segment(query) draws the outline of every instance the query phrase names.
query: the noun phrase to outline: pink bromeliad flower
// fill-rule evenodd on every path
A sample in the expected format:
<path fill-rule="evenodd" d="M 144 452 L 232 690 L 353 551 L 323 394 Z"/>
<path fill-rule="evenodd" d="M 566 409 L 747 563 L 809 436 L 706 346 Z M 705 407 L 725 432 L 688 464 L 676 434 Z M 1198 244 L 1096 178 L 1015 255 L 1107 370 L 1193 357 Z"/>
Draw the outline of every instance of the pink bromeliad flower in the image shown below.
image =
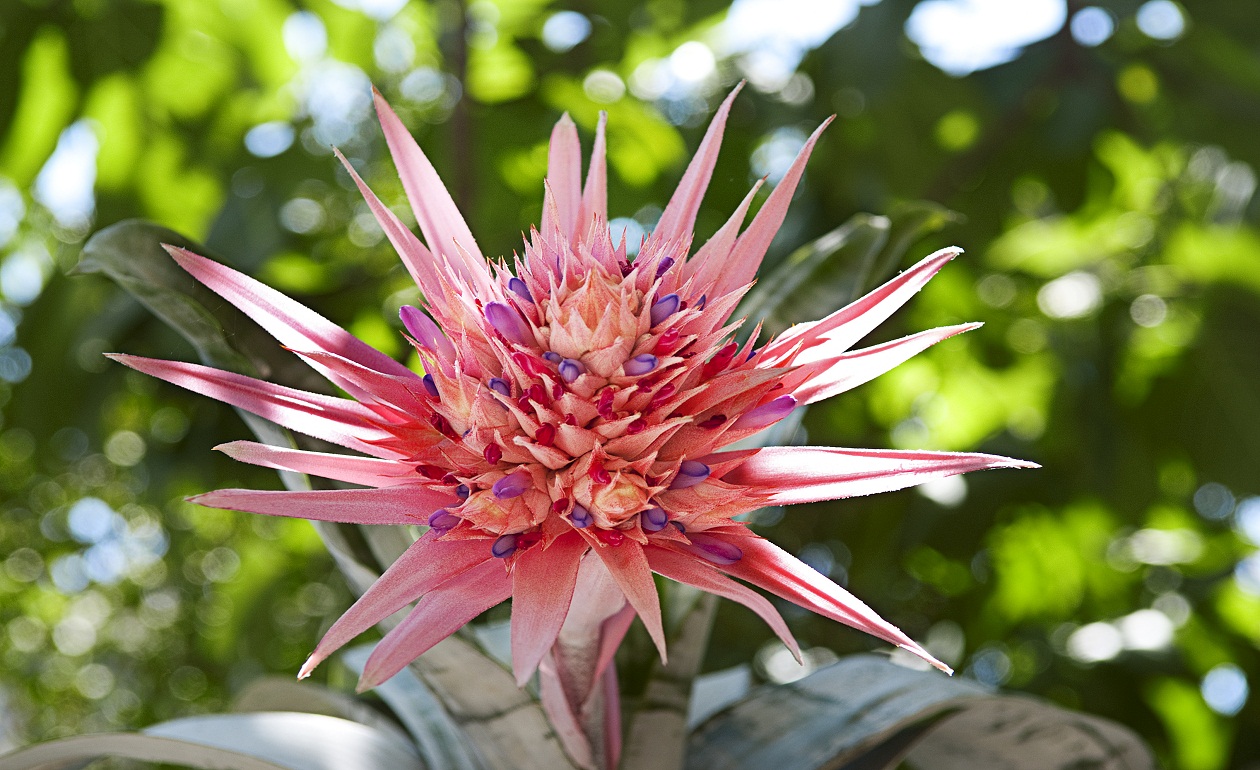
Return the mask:
<path fill-rule="evenodd" d="M 296 431 L 345 447 L 356 454 L 316 453 L 241 441 L 219 447 L 237 460 L 365 487 L 320 491 L 218 490 L 193 499 L 211 507 L 355 524 L 422 525 L 428 529 L 330 629 L 301 670 L 301 677 L 350 639 L 418 599 L 409 616 L 385 636 L 367 662 L 360 686 L 375 686 L 488 608 L 512 598 L 512 662 L 522 684 L 549 656 L 563 629 L 598 628 L 592 686 L 636 613 L 664 657 L 665 641 L 653 573 L 741 602 L 761 616 L 794 652 L 796 645 L 778 612 L 750 584 L 914 653 L 945 671 L 923 648 L 842 588 L 748 528 L 736 517 L 763 506 L 806 503 L 889 491 L 968 471 L 1032 464 L 985 454 L 802 447 L 723 450 L 775 424 L 793 410 L 849 390 L 974 324 L 940 328 L 860 350 L 850 349 L 915 293 L 959 251 L 939 251 L 859 300 L 815 323 L 797 325 L 758 348 L 756 332 L 742 347 L 731 338 L 739 323 L 728 321 L 782 221 L 818 133 L 813 136 L 747 228 L 739 232 L 757 187 L 701 249 L 690 255 L 694 220 L 713 169 L 733 94 L 721 107 L 656 228 L 633 260 L 610 237 L 607 220 L 604 125 L 600 123 L 584 186 L 576 127 L 565 115 L 552 132 L 542 227 L 531 232 L 522 258 L 488 262 L 424 153 L 377 93 L 382 128 L 426 243 L 419 241 L 343 162 L 424 296 L 425 308 L 403 307 L 401 317 L 426 373 L 420 376 L 300 304 L 234 270 L 179 248 L 168 250 L 190 274 L 243 311 L 352 398 L 304 392 L 204 366 L 119 355 L 114 358 L 131 367 L 241 408 Z"/>

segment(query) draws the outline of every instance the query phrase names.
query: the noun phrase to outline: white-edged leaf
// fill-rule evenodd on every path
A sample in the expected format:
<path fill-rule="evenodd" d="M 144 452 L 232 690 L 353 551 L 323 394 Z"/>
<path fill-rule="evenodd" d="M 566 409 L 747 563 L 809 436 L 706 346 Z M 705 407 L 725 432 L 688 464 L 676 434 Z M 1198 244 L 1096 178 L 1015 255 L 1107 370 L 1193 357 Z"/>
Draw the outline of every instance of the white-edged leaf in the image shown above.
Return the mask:
<path fill-rule="evenodd" d="M 138 733 L 110 733 L 78 736 L 34 745 L 0 757 L 0 770 L 69 770 L 99 758 L 112 757 L 187 767 L 223 770 L 425 770 L 413 747 L 395 737 L 353 721 L 323 715 L 279 712 L 199 716 L 158 723 Z"/>

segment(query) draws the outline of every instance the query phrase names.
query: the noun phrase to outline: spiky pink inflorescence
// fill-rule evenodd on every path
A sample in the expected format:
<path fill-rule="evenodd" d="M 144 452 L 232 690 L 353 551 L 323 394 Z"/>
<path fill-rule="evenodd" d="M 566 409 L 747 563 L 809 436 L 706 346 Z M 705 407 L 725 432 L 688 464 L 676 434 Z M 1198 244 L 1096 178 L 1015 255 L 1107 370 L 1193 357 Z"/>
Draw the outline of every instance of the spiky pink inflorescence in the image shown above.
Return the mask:
<path fill-rule="evenodd" d="M 192 275 L 237 306 L 354 399 L 319 396 L 196 365 L 117 356 L 130 366 L 242 408 L 297 431 L 355 450 L 359 455 L 322 454 L 238 441 L 220 448 L 238 460 L 368 487 L 308 492 L 221 490 L 193 498 L 207 506 L 358 524 L 426 524 L 430 529 L 333 625 L 302 670 L 303 676 L 343 643 L 419 598 L 410 615 L 383 639 L 366 665 L 361 686 L 374 686 L 487 608 L 513 597 L 513 667 L 523 683 L 548 653 L 561 629 L 583 617 L 607 631 L 587 683 L 596 688 L 632 608 L 665 656 L 664 637 L 653 572 L 742 602 L 761 615 L 795 652 L 795 643 L 771 604 L 732 576 L 943 665 L 848 592 L 754 533 L 734 517 L 762 506 L 819 501 L 893 490 L 972 470 L 1032 465 L 994 455 L 795 447 L 722 451 L 787 416 L 795 408 L 853 388 L 970 325 L 937 329 L 861 350 L 849 350 L 959 252 L 949 248 L 931 256 L 868 295 L 818 322 L 796 326 L 760 347 L 731 340 L 739 322 L 728 322 L 780 224 L 818 133 L 809 142 L 746 230 L 739 232 L 752 195 L 701 249 L 689 257 L 694 219 L 710 177 L 733 94 L 723 104 L 659 223 L 633 260 L 610 238 L 606 212 L 603 120 L 584 188 L 577 131 L 566 115 L 553 132 L 542 223 L 513 264 L 488 264 L 426 157 L 377 93 L 381 123 L 427 247 L 346 167 L 424 295 L 428 311 L 406 306 L 401 318 L 426 370 L 422 377 L 284 296 L 222 265 L 178 248 L 169 252 Z"/>

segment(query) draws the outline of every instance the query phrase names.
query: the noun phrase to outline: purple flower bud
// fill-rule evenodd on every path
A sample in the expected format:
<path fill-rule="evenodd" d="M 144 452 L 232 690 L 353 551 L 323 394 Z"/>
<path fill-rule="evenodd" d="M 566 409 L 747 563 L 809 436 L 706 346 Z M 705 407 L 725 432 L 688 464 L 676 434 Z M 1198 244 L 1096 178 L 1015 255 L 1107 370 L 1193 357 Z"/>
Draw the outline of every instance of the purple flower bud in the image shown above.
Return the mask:
<path fill-rule="evenodd" d="M 563 359 L 559 365 L 559 372 L 562 378 L 566 382 L 571 383 L 578 379 L 586 370 L 585 365 L 574 359 Z"/>
<path fill-rule="evenodd" d="M 658 360 L 656 356 L 649 354 L 641 354 L 625 362 L 623 367 L 624 371 L 627 376 L 637 376 L 645 374 L 651 371 L 657 366 Z"/>
<path fill-rule="evenodd" d="M 695 304 L 694 309 L 698 311 L 702 310 L 706 307 L 707 303 L 707 294 L 702 294 Z"/>
<path fill-rule="evenodd" d="M 455 491 L 457 496 L 461 499 L 467 499 L 470 494 L 470 488 L 465 484 L 461 484 L 457 486 Z"/>
<path fill-rule="evenodd" d="M 405 305 L 400 308 L 399 314 L 404 326 L 411 335 L 427 349 L 440 359 L 452 362 L 455 358 L 455 350 L 453 345 L 436 324 L 424 313 L 416 307 Z"/>
<path fill-rule="evenodd" d="M 658 264 L 656 271 L 656 278 L 659 279 L 675 264 L 675 260 L 670 257 L 664 257 Z"/>
<path fill-rule="evenodd" d="M 733 423 L 731 430 L 759 430 L 780 421 L 796 408 L 798 402 L 792 395 L 783 395 L 754 408 L 741 416 Z"/>
<path fill-rule="evenodd" d="M 500 479 L 491 487 L 495 497 L 502 500 L 517 497 L 532 486 L 533 482 L 529 475 L 523 472 L 516 472 Z"/>
<path fill-rule="evenodd" d="M 447 509 L 438 509 L 431 514 L 428 520 L 428 524 L 432 529 L 442 533 L 446 532 L 458 525 L 461 519 Z"/>
<path fill-rule="evenodd" d="M 681 463 L 678 474 L 673 480 L 670 486 L 671 489 L 685 489 L 695 486 L 708 478 L 710 473 L 710 467 L 695 460 L 686 460 Z"/>
<path fill-rule="evenodd" d="M 660 531 L 667 525 L 669 520 L 667 512 L 663 509 L 659 507 L 652 507 L 641 512 L 640 517 L 640 523 L 641 527 L 644 532 L 652 533 Z"/>
<path fill-rule="evenodd" d="M 652 304 L 650 311 L 650 322 L 653 327 L 658 325 L 671 315 L 676 312 L 680 306 L 680 299 L 677 294 L 672 293 L 664 296 Z"/>
<path fill-rule="evenodd" d="M 688 535 L 691 543 L 682 547 L 691 553 L 710 562 L 720 565 L 728 565 L 740 561 L 743 557 L 743 551 L 737 546 L 723 539 L 701 533 Z"/>
<path fill-rule="evenodd" d="M 433 377 L 431 374 L 427 374 L 422 377 L 422 381 L 425 389 L 430 396 L 435 399 L 439 399 L 440 398 L 438 390 Z"/>
<path fill-rule="evenodd" d="M 488 388 L 497 393 L 506 397 L 510 397 L 511 393 L 510 387 L 507 381 L 501 378 L 495 377 L 490 379 L 487 383 Z"/>
<path fill-rule="evenodd" d="M 501 334 L 510 341 L 520 344 L 527 344 L 532 341 L 533 336 L 525 322 L 517 311 L 505 304 L 497 302 L 490 302 L 485 307 L 486 320 Z"/>
<path fill-rule="evenodd" d="M 560 364 L 564 358 L 554 351 L 547 351 L 542 354 L 542 357 L 549 362 L 553 364 Z"/>
<path fill-rule="evenodd" d="M 508 280 L 507 286 L 510 290 L 527 301 L 533 303 L 534 299 L 526 283 L 518 277 L 514 277 Z"/>
<path fill-rule="evenodd" d="M 497 538 L 492 545 L 491 550 L 492 555 L 497 558 L 506 558 L 514 553 L 517 549 L 517 542 L 518 536 L 513 534 L 508 534 Z"/>
<path fill-rule="evenodd" d="M 593 517 L 587 509 L 579 504 L 575 504 L 568 516 L 574 527 L 581 529 L 589 527 L 593 522 Z"/>

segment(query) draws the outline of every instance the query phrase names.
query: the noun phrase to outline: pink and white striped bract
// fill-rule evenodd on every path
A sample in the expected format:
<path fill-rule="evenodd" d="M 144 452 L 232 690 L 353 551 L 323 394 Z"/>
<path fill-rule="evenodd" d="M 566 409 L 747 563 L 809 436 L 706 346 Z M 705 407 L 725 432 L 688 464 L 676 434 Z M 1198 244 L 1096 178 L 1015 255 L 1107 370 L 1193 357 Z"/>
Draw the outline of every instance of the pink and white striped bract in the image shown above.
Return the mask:
<path fill-rule="evenodd" d="M 317 395 L 193 364 L 117 356 L 126 365 L 257 414 L 282 426 L 347 448 L 356 454 L 316 453 L 241 441 L 219 447 L 241 461 L 366 487 L 302 492 L 225 489 L 193 498 L 208 506 L 335 522 L 427 525 L 427 530 L 331 628 L 302 669 L 302 676 L 351 638 L 418 599 L 408 618 L 387 634 L 367 663 L 360 686 L 375 686 L 484 610 L 512 597 L 512 664 L 521 683 L 539 666 L 565 624 L 581 617 L 608 627 L 587 684 L 594 685 L 635 612 L 665 656 L 665 642 L 653 572 L 744 603 L 759 614 L 794 651 L 796 644 L 773 606 L 745 582 L 903 648 L 942 668 L 925 650 L 842 588 L 749 529 L 734 517 L 762 506 L 814 502 L 893 490 L 968 471 L 1031 464 L 984 454 L 801 447 L 722 450 L 776 423 L 792 410 L 853 388 L 972 324 L 936 329 L 865 349 L 850 349 L 921 288 L 958 250 L 938 252 L 852 304 L 814 323 L 797 325 L 763 345 L 734 343 L 730 314 L 748 288 L 786 210 L 818 134 L 813 135 L 747 228 L 741 229 L 753 192 L 704 246 L 689 254 L 696 214 L 713 169 L 733 94 L 721 107 L 656 228 L 632 261 L 607 224 L 604 125 L 600 123 L 584 186 L 576 127 L 565 115 L 552 133 L 542 222 L 513 263 L 487 261 L 432 166 L 379 93 L 376 108 L 424 240 L 424 244 L 348 169 L 423 295 L 426 306 L 403 308 L 403 322 L 427 372 L 420 376 L 315 313 L 251 278 L 180 248 L 168 250 L 189 273 L 256 321 L 353 399 Z"/>

